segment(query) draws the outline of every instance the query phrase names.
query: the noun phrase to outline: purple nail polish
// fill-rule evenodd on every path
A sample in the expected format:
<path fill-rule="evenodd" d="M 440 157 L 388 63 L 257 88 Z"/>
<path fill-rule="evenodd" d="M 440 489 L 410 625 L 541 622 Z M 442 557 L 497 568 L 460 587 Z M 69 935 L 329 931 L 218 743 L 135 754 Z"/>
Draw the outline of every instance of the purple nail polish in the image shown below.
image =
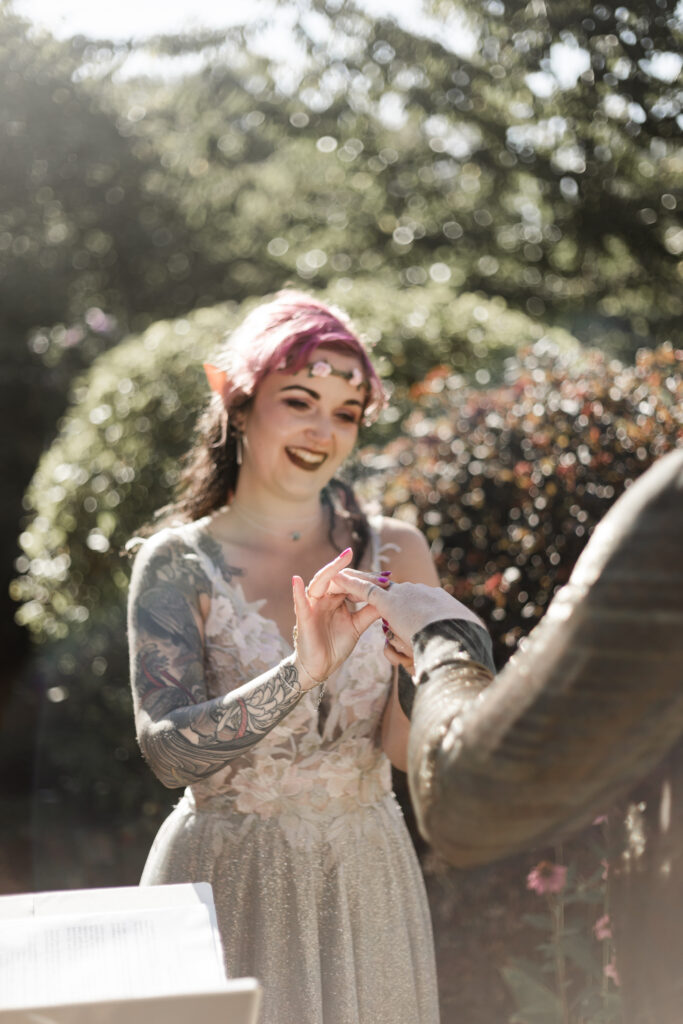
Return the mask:
<path fill-rule="evenodd" d="M 382 629 L 385 634 L 387 634 L 389 630 L 389 628 L 387 624 L 383 622 L 382 625 Z"/>

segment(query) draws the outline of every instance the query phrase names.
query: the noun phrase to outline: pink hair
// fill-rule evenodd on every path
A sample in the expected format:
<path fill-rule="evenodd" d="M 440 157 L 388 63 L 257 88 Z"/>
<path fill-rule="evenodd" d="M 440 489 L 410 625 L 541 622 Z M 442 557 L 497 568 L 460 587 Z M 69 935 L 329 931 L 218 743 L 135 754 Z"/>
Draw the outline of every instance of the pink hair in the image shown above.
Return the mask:
<path fill-rule="evenodd" d="M 216 361 L 218 368 L 226 371 L 227 377 L 223 391 L 223 400 L 228 410 L 240 405 L 254 394 L 263 378 L 271 372 L 286 369 L 290 373 L 296 373 L 308 362 L 312 353 L 320 347 L 329 347 L 356 357 L 360 361 L 368 391 L 364 412 L 365 422 L 371 422 L 387 402 L 384 387 L 362 343 L 353 331 L 346 315 L 339 310 L 330 308 L 305 293 L 289 288 L 276 293 L 275 298 L 256 307 L 233 333 Z"/>

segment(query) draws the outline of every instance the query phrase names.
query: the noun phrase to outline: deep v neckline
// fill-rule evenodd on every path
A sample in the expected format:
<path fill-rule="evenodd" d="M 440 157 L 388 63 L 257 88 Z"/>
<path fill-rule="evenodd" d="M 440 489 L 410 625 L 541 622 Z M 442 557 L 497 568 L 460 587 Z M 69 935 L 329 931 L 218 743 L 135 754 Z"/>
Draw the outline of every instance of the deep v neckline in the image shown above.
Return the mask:
<path fill-rule="evenodd" d="M 239 608 L 241 619 L 248 614 L 255 615 L 265 625 L 269 626 L 274 636 L 286 649 L 288 653 L 294 652 L 291 640 L 287 640 L 278 623 L 274 618 L 263 614 L 261 608 L 267 601 L 266 597 L 249 600 L 246 596 L 237 570 L 232 574 L 223 571 L 228 567 L 221 544 L 208 530 L 212 516 L 207 516 L 193 524 L 200 529 L 194 531 L 193 546 L 196 552 L 205 563 L 213 586 L 216 575 L 235 608 Z M 210 545 L 215 545 L 220 555 L 219 559 L 215 558 L 211 551 L 202 546 L 202 538 L 208 539 Z M 232 599 L 232 593 L 237 597 L 237 606 Z"/>
<path fill-rule="evenodd" d="M 213 517 L 209 515 L 195 522 L 196 527 L 193 546 L 199 555 L 208 562 L 220 579 L 222 585 L 227 591 L 236 593 L 241 604 L 243 617 L 245 612 L 256 615 L 264 624 L 272 627 L 272 632 L 289 653 L 293 653 L 294 646 L 291 640 L 286 638 L 275 618 L 263 614 L 261 607 L 268 602 L 267 596 L 250 601 L 246 596 L 238 574 L 239 570 L 235 571 L 234 576 L 226 573 L 221 563 L 227 564 L 220 541 L 208 531 Z M 379 532 L 370 521 L 369 526 L 370 570 L 379 562 L 381 549 Z M 202 536 L 218 549 L 220 556 L 219 560 L 212 556 L 211 552 L 203 548 L 201 544 Z"/>
<path fill-rule="evenodd" d="M 249 614 L 254 614 L 265 624 L 271 626 L 276 637 L 288 650 L 291 654 L 293 651 L 293 646 L 290 642 L 286 640 L 277 622 L 274 618 L 264 615 L 256 605 L 262 605 L 266 603 L 267 598 L 260 598 L 253 601 L 248 600 L 245 594 L 241 583 L 227 580 L 219 567 L 217 567 L 221 580 L 223 586 L 229 591 L 237 592 L 243 609 L 242 614 L 244 614 L 244 609 L 247 609 Z"/>

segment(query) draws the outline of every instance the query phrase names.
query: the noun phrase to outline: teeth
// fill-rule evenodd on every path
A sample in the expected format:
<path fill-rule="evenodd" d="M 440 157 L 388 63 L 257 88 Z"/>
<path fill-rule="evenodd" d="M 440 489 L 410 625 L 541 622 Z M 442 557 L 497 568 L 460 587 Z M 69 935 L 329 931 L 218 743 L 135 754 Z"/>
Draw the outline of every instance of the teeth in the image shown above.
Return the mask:
<path fill-rule="evenodd" d="M 305 449 L 291 447 L 288 450 L 298 458 L 311 464 L 320 464 L 325 460 L 326 456 L 325 454 L 313 453 Z"/>

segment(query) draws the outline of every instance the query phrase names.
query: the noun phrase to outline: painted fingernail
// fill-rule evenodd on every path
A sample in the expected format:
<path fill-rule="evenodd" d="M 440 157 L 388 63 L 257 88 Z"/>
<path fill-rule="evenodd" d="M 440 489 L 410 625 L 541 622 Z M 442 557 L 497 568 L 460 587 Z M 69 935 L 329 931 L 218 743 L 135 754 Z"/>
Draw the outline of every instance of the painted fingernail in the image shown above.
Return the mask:
<path fill-rule="evenodd" d="M 383 620 L 382 623 L 382 630 L 386 635 L 389 631 L 389 627 L 387 623 Z"/>
<path fill-rule="evenodd" d="M 381 575 L 387 577 L 392 575 L 392 571 L 390 570 L 383 570 L 381 573 Z"/>
<path fill-rule="evenodd" d="M 352 547 L 348 547 L 343 551 L 342 551 L 338 557 L 338 558 L 342 558 L 343 557 L 352 551 Z"/>

